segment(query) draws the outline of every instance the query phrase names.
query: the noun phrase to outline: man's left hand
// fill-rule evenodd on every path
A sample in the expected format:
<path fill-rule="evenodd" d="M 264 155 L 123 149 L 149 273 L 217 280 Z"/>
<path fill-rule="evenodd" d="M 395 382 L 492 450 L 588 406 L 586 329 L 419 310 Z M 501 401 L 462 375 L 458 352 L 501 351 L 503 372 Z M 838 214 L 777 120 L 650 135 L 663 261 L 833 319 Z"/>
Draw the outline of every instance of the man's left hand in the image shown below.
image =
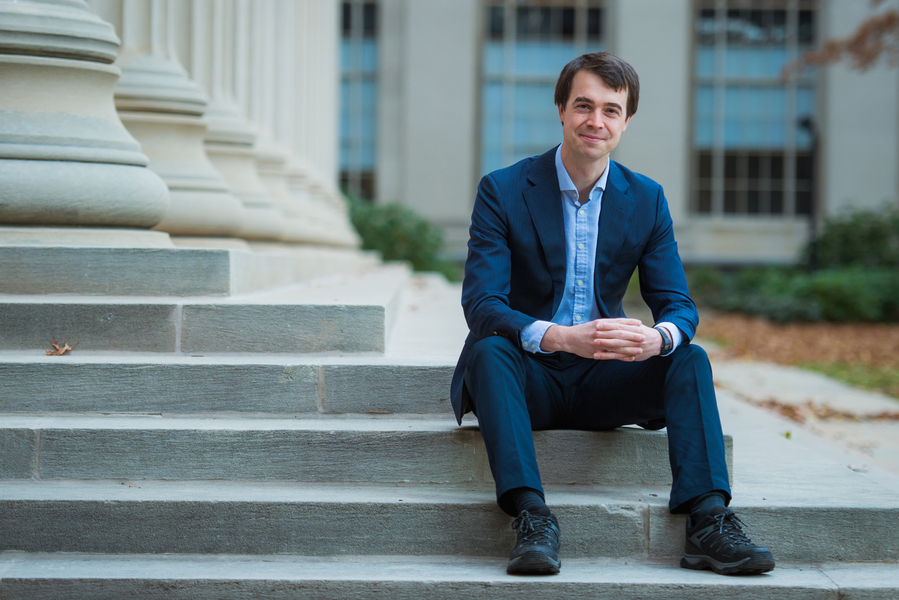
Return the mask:
<path fill-rule="evenodd" d="M 652 357 L 660 355 L 662 344 L 662 337 L 659 331 L 653 328 L 641 324 L 640 328 L 645 338 L 643 342 L 639 345 L 641 352 L 634 357 L 634 361 L 642 361 Z"/>

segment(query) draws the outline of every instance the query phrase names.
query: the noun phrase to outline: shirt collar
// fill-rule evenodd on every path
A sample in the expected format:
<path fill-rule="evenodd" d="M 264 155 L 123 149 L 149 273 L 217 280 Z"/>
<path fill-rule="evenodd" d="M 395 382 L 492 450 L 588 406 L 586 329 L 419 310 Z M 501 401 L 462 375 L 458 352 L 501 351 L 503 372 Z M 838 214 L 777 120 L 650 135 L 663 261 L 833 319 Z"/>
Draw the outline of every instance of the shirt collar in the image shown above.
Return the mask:
<path fill-rule="evenodd" d="M 560 192 L 572 191 L 577 195 L 577 189 L 570 177 L 562 161 L 561 155 L 562 143 L 557 148 L 555 155 L 555 164 Z M 606 186 L 611 163 L 611 159 L 608 160 L 607 166 L 589 194 L 591 200 L 594 196 L 596 190 L 603 191 Z"/>

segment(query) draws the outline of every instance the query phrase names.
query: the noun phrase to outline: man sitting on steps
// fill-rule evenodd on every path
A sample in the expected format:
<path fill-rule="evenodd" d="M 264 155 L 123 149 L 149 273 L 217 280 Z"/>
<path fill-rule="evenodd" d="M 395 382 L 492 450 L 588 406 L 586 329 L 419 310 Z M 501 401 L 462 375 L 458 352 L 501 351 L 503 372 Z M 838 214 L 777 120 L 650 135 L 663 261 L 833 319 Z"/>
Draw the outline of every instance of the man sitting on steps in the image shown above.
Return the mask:
<path fill-rule="evenodd" d="M 452 402 L 458 422 L 470 410 L 477 416 L 495 482 L 498 505 L 514 519 L 518 537 L 507 568 L 508 573 L 552 574 L 559 572 L 560 525 L 545 503 L 531 430 L 557 429 L 606 430 L 634 423 L 654 430 L 667 426 L 673 482 L 669 505 L 671 512 L 688 514 L 686 550 L 680 566 L 726 573 L 760 573 L 774 569 L 772 552 L 751 543 L 728 505 L 731 499 L 723 439 L 708 358 L 701 348 L 690 343 L 698 322 L 677 249 L 667 204 L 660 185 L 608 159 L 637 109 L 640 82 L 632 66 L 610 53 L 583 54 L 564 67 L 556 85 L 555 100 L 563 130 L 563 144 L 545 153 L 484 176 L 480 183 L 472 217 L 462 301 L 470 332 L 452 378 Z M 656 323 L 652 328 L 624 316 L 621 300 L 637 265 L 643 297 Z"/>

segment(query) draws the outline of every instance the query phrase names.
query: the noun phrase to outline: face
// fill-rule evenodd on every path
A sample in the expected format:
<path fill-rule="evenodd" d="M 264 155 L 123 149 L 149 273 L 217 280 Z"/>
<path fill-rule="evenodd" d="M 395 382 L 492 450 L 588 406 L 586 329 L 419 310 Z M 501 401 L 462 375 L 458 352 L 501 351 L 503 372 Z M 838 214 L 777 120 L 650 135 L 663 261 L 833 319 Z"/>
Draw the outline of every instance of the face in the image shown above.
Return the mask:
<path fill-rule="evenodd" d="M 582 70 L 575 75 L 567 104 L 559 107 L 559 116 L 563 126 L 563 159 L 566 155 L 578 163 L 605 163 L 610 152 L 618 145 L 622 133 L 627 128 L 630 118 L 625 118 L 627 99 L 627 90 L 616 91 L 610 88 L 595 74 Z"/>

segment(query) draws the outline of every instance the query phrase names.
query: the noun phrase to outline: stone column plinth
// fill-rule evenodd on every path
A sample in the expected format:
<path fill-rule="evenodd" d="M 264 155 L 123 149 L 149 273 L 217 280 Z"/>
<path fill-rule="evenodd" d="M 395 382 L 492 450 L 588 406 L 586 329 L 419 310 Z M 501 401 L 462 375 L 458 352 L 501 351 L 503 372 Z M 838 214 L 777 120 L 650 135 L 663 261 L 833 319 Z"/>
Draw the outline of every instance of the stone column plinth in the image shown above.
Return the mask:
<path fill-rule="evenodd" d="M 361 245 L 359 236 L 351 224 L 346 204 L 341 194 L 335 190 L 327 190 L 326 186 L 312 176 L 310 168 L 297 158 L 288 165 L 288 178 L 291 195 L 295 204 L 304 216 L 311 229 L 314 242 L 329 245 L 355 248 Z"/>
<path fill-rule="evenodd" d="M 160 222 L 168 206 L 168 191 L 159 177 L 147 168 L 147 157 L 119 120 L 113 101 L 113 89 L 121 71 L 113 64 L 119 43 L 112 26 L 90 12 L 84 0 L 26 1 L 0 1 L 0 180 L 0 225 L 62 226 L 150 227 Z"/>
<path fill-rule="evenodd" d="M 156 228 L 176 235 L 191 236 L 233 236 L 241 226 L 243 207 L 206 155 L 204 143 L 207 127 L 203 117 L 207 103 L 207 97 L 197 83 L 191 80 L 173 52 L 172 38 L 174 23 L 173 3 L 169 0 L 123 0 L 121 6 L 123 47 L 117 63 L 122 69 L 122 75 L 115 89 L 116 106 L 125 125 L 140 142 L 150 161 L 150 168 L 164 180 L 170 190 L 172 202 L 162 221 Z"/>
<path fill-rule="evenodd" d="M 191 50 L 190 72 L 208 93 L 209 102 L 205 116 L 208 127 L 205 139 L 206 153 L 228 184 L 233 194 L 239 198 L 243 206 L 241 224 L 236 235 L 252 240 L 276 240 L 280 238 L 284 227 L 282 213 L 274 207 L 266 189 L 256 170 L 256 127 L 243 116 L 234 93 L 235 63 L 238 52 L 247 53 L 246 40 L 238 38 L 235 20 L 235 0 L 196 0 L 191 3 Z M 244 55 L 239 59 L 244 65 Z"/>

